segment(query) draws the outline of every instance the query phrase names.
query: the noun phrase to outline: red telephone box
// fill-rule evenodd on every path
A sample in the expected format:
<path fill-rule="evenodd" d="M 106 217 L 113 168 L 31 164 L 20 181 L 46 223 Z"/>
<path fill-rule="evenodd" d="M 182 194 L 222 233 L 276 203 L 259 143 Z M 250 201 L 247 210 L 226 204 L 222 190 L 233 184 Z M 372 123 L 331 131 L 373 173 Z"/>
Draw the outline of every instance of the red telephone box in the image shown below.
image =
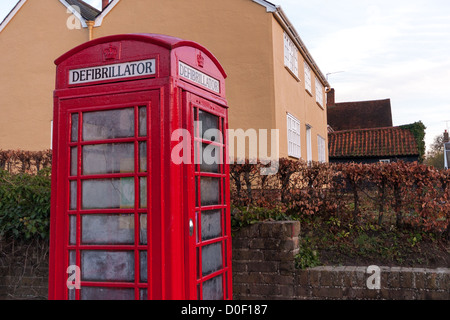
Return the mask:
<path fill-rule="evenodd" d="M 217 60 L 207 49 L 196 43 L 167 36 L 150 34 L 130 34 L 110 36 L 94 40 L 77 47 L 57 59 L 56 89 L 54 93 L 54 124 L 50 256 L 49 298 L 74 300 L 113 299 L 232 299 L 231 248 L 228 157 L 226 129 L 228 125 L 225 85 L 226 74 Z"/>

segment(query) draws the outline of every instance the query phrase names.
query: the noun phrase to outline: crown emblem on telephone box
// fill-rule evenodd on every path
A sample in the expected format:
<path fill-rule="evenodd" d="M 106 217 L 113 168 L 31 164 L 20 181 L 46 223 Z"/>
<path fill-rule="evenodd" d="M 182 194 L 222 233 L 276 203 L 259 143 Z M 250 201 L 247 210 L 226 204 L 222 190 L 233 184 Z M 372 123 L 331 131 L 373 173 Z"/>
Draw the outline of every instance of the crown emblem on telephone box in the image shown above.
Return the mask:
<path fill-rule="evenodd" d="M 103 52 L 104 60 L 114 60 L 118 58 L 119 49 L 111 44 L 110 44 L 108 48 L 104 49 Z"/>
<path fill-rule="evenodd" d="M 197 56 L 197 62 L 198 66 L 203 68 L 204 66 L 204 59 L 205 61 L 204 56 L 203 58 L 201 51 Z"/>

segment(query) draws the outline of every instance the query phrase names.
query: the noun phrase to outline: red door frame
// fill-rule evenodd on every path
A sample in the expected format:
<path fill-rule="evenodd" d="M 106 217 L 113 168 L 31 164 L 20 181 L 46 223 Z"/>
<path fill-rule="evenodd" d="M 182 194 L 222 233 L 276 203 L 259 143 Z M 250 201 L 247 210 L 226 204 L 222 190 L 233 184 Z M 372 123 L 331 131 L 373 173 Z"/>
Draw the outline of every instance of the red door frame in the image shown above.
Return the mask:
<path fill-rule="evenodd" d="M 186 116 L 185 128 L 192 132 L 191 161 L 194 165 L 186 165 L 186 175 L 190 191 L 186 205 L 187 215 L 185 229 L 189 229 L 189 221 L 193 221 L 195 227 L 193 236 L 186 232 L 186 251 L 188 255 L 186 263 L 186 271 L 188 275 L 187 295 L 188 299 L 202 299 L 203 283 L 216 277 L 222 276 L 223 300 L 232 300 L 232 288 L 231 261 L 232 254 L 231 243 L 230 194 L 224 190 L 229 190 L 228 139 L 227 133 L 228 125 L 228 111 L 225 107 L 207 100 L 197 95 L 185 91 L 181 94 Z M 219 141 L 213 142 L 203 139 L 198 129 L 194 128 L 193 124 L 198 115 L 199 110 L 206 112 L 219 118 L 219 130 L 222 134 Z M 195 159 L 200 159 L 201 144 L 215 145 L 220 148 L 220 158 L 222 162 L 219 166 L 219 173 L 202 172 Z M 201 228 L 201 221 L 202 211 L 221 210 L 221 236 L 202 242 Z M 220 178 L 220 204 L 207 206 L 201 206 L 201 200 L 200 181 L 201 177 Z M 201 271 L 202 259 L 202 248 L 213 244 L 221 244 L 222 267 L 214 272 L 204 276 Z M 197 148 L 193 145 L 197 143 Z"/>
<path fill-rule="evenodd" d="M 159 140 L 152 141 L 151 136 L 161 130 L 150 120 L 160 115 L 160 89 L 130 93 L 112 94 L 106 100 L 104 95 L 87 96 L 83 98 L 63 99 L 57 103 L 61 106 L 55 114 L 60 129 L 58 150 L 54 150 L 55 168 L 57 173 L 53 175 L 53 182 L 56 188 L 52 188 L 52 201 L 56 206 L 58 214 L 52 216 L 52 241 L 63 241 L 62 245 L 55 246 L 51 256 L 51 275 L 55 273 L 54 279 L 50 283 L 50 298 L 61 299 L 68 299 L 68 291 L 64 285 L 68 277 L 66 271 L 69 264 L 69 251 L 77 251 L 76 265 L 80 266 L 80 250 L 97 250 L 116 251 L 133 250 L 137 261 L 139 252 L 147 249 L 147 286 L 139 282 L 139 264 L 135 263 L 134 269 L 135 275 L 135 281 L 131 283 L 102 282 L 102 287 L 135 288 L 135 298 L 139 298 L 139 288 L 155 289 L 160 286 L 151 284 L 159 281 L 157 277 L 153 279 L 152 267 L 159 268 L 153 262 L 154 258 L 161 255 L 159 247 L 154 240 L 150 238 L 153 234 L 153 219 L 158 215 L 151 215 L 152 211 L 157 210 L 158 202 L 153 203 L 150 194 L 158 196 L 161 189 L 158 185 L 158 180 L 152 178 L 152 171 L 159 167 L 161 161 L 156 157 L 152 156 L 151 150 L 158 149 L 160 145 Z M 81 215 L 96 214 L 107 214 L 133 214 L 135 223 L 134 233 L 135 240 L 133 245 L 81 245 Z M 100 178 L 116 179 L 125 178 L 134 178 L 135 202 L 133 209 L 101 209 L 81 210 L 81 181 Z M 114 143 L 134 143 L 134 173 L 119 173 L 83 176 L 81 170 L 81 147 L 87 145 L 113 144 Z M 124 109 L 133 107 L 135 125 L 133 137 L 91 141 L 82 141 L 82 115 L 87 112 Z M 139 107 L 145 106 L 147 110 L 147 135 L 139 138 L 138 125 L 139 121 L 138 117 Z M 147 177 L 147 208 L 139 208 L 139 177 Z M 139 245 L 139 216 L 147 212 L 147 245 Z M 147 142 L 147 173 L 139 171 L 139 142 Z M 77 142 L 70 142 L 71 114 L 79 114 Z M 77 217 L 76 245 L 69 245 L 70 234 L 69 215 Z M 70 181 L 77 181 L 77 209 L 70 210 Z M 70 149 L 77 147 L 77 174 L 72 176 L 70 172 L 71 154 Z M 99 286 L 99 283 L 82 281 L 81 286 Z M 148 290 L 147 297 L 160 296 L 160 292 Z M 76 298 L 79 299 L 79 290 L 76 290 Z"/>

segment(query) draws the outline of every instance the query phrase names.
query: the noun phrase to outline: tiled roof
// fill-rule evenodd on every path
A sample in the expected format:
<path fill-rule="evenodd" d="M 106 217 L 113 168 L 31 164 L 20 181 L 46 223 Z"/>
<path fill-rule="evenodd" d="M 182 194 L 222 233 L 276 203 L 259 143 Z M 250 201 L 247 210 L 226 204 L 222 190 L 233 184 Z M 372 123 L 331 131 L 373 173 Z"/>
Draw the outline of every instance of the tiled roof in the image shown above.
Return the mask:
<path fill-rule="evenodd" d="M 419 153 L 416 141 L 410 130 L 399 128 L 401 127 L 384 127 L 386 128 L 363 129 L 357 130 L 337 131 L 329 133 L 329 154 L 330 158 L 365 157 L 381 157 L 400 156 L 419 155 Z"/>
<path fill-rule="evenodd" d="M 80 13 L 82 17 L 88 21 L 94 21 L 97 16 L 102 12 L 100 11 L 81 0 L 65 0 L 69 5 L 74 6 L 78 6 L 80 9 Z"/>
<path fill-rule="evenodd" d="M 392 124 L 391 103 L 389 98 L 384 100 L 361 101 L 353 102 L 343 102 L 337 103 L 328 106 L 327 111 L 328 123 L 335 131 L 372 128 L 392 127 L 393 123 Z"/>

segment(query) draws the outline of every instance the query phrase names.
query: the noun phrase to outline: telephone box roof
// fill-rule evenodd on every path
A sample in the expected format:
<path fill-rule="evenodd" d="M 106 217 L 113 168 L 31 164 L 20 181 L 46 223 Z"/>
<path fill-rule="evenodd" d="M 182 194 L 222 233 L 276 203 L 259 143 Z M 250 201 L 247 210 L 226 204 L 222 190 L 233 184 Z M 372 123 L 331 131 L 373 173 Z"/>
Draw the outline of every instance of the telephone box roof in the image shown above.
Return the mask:
<path fill-rule="evenodd" d="M 194 41 L 186 40 L 170 36 L 158 34 L 149 34 L 143 33 L 141 34 L 123 34 L 108 36 L 92 40 L 82 44 L 74 48 L 55 60 L 55 64 L 58 65 L 72 56 L 90 47 L 105 43 L 117 41 L 130 40 L 145 42 L 160 46 L 172 50 L 184 46 L 196 48 L 208 56 L 215 64 L 225 79 L 227 77 L 226 73 L 216 57 L 207 49 Z"/>

